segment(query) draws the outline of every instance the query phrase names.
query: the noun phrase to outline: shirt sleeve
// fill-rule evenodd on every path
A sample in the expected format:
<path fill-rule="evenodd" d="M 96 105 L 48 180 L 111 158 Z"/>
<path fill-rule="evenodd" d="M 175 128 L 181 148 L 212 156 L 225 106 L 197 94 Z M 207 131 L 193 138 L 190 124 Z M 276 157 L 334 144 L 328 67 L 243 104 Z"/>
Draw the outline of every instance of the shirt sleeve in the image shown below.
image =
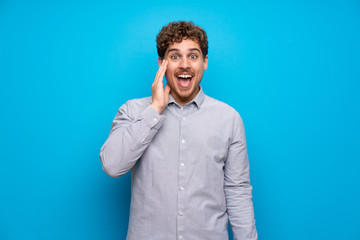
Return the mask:
<path fill-rule="evenodd" d="M 151 142 L 151 141 L 162 125 L 166 117 L 158 114 L 156 110 L 150 105 L 145 108 L 139 117 L 130 117 L 129 113 L 130 111 L 128 103 L 126 103 L 119 109 L 112 124 L 110 133 L 108 138 L 100 150 L 100 158 L 103 169 L 110 177 L 120 177 L 129 171 L 136 163 Z"/>
<path fill-rule="evenodd" d="M 250 184 L 249 165 L 244 126 L 240 115 L 236 113 L 233 132 L 234 133 L 232 142 L 229 150 L 227 159 L 225 163 L 225 167 L 224 172 L 225 176 L 224 183 L 224 188 L 228 215 L 233 232 L 234 240 L 257 240 L 258 237 L 255 225 L 252 197 L 252 188 Z"/>

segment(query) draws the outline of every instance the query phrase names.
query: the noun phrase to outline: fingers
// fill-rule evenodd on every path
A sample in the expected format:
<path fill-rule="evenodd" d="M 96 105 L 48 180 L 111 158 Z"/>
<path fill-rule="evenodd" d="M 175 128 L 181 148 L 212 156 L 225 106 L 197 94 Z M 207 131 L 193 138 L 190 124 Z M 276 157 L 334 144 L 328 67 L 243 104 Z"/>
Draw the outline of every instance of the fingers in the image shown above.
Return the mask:
<path fill-rule="evenodd" d="M 165 107 L 168 105 L 169 101 L 169 95 L 171 90 L 169 85 L 167 83 L 164 90 L 164 95 Z"/>
<path fill-rule="evenodd" d="M 163 60 L 163 61 L 159 68 L 155 77 L 154 84 L 154 85 L 158 85 L 160 81 L 162 84 L 163 78 L 164 76 L 167 68 L 167 64 L 168 64 L 167 60 Z"/>
<path fill-rule="evenodd" d="M 170 90 L 171 90 L 169 85 L 167 84 L 166 84 L 164 92 L 165 94 L 165 96 L 169 96 Z"/>
<path fill-rule="evenodd" d="M 167 60 L 163 60 L 163 62 L 160 67 L 158 71 L 157 82 L 157 83 L 162 82 L 167 68 L 167 62 L 168 64 Z"/>
<path fill-rule="evenodd" d="M 167 64 L 168 64 L 167 60 L 163 60 L 156 74 L 155 79 L 152 85 L 152 104 L 151 104 L 159 114 L 161 114 L 163 110 L 167 105 L 169 101 L 170 86 L 166 85 L 164 90 L 163 87 L 163 79 L 167 68 Z"/>

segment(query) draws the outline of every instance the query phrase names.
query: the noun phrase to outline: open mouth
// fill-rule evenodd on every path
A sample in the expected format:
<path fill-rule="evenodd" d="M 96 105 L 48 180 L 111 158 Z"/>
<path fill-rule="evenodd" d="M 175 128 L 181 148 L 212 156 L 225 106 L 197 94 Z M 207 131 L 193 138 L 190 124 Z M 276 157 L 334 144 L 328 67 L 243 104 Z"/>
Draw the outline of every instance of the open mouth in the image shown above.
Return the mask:
<path fill-rule="evenodd" d="M 192 82 L 193 75 L 188 73 L 182 73 L 176 76 L 177 80 L 179 86 L 183 88 L 188 88 L 191 84 L 191 80 Z"/>

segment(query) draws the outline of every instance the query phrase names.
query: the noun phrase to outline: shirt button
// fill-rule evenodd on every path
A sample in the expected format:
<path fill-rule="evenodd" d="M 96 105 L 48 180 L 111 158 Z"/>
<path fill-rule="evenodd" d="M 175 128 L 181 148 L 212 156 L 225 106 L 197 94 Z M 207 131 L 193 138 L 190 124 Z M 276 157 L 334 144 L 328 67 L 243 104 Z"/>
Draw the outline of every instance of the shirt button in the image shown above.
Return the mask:
<path fill-rule="evenodd" d="M 177 213 L 181 216 L 183 216 L 183 212 L 181 211 L 180 211 Z"/>
<path fill-rule="evenodd" d="M 183 117 L 184 122 L 186 119 L 186 117 Z"/>
<path fill-rule="evenodd" d="M 184 187 L 181 186 L 180 189 L 182 192 L 184 189 Z"/>
<path fill-rule="evenodd" d="M 183 138 L 181 141 L 182 144 L 185 144 L 186 142 Z"/>
<path fill-rule="evenodd" d="M 157 118 L 152 119 L 155 121 L 153 122 L 157 122 L 158 121 Z"/>
<path fill-rule="evenodd" d="M 183 167 L 186 165 L 184 163 L 180 163 L 180 166 Z"/>
<path fill-rule="evenodd" d="M 183 238 L 180 234 L 179 239 L 183 239 Z"/>

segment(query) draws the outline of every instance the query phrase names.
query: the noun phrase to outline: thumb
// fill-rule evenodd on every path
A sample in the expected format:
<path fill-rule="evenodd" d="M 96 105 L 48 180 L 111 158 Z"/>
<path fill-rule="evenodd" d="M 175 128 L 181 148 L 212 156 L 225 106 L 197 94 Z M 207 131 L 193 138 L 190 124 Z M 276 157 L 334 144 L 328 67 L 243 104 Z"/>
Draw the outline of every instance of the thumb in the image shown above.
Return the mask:
<path fill-rule="evenodd" d="M 164 93 L 166 104 L 168 104 L 169 100 L 169 96 L 170 90 L 171 90 L 169 85 L 167 83 L 165 87 Z"/>
<path fill-rule="evenodd" d="M 164 92 L 166 97 L 167 96 L 168 98 L 171 88 L 170 90 L 170 86 L 167 84 L 166 84 Z"/>

